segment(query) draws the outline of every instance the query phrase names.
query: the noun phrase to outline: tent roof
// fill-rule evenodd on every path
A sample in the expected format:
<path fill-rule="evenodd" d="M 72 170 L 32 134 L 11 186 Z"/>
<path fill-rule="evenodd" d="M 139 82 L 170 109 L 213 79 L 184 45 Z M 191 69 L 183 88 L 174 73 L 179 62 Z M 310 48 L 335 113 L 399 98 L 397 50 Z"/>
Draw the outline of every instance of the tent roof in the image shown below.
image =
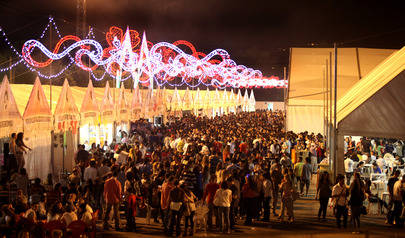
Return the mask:
<path fill-rule="evenodd" d="M 390 56 L 376 67 L 360 81 L 355 84 L 338 102 L 337 107 L 337 120 L 339 123 L 339 132 L 346 134 L 355 135 L 383 137 L 396 137 L 405 138 L 405 108 L 404 103 L 405 99 L 405 64 L 405 47 Z"/>
<path fill-rule="evenodd" d="M 127 98 L 125 91 L 125 89 L 124 84 L 122 84 L 120 89 L 118 101 L 118 108 L 121 109 L 127 109 L 129 104 L 128 103 Z"/>
<path fill-rule="evenodd" d="M 28 118 L 34 116 L 51 116 L 51 112 L 48 101 L 47 100 L 41 85 L 39 78 L 37 77 L 36 79 L 33 87 L 27 104 L 23 115 L 23 118 Z"/>
<path fill-rule="evenodd" d="M 60 114 L 78 114 L 79 112 L 74 99 L 68 82 L 66 78 L 63 84 L 61 94 L 60 92 L 58 102 L 57 104 L 54 113 L 55 115 Z"/>
<path fill-rule="evenodd" d="M 107 80 L 104 92 L 104 94 L 100 110 L 103 112 L 106 111 L 114 111 L 114 101 L 110 88 L 109 83 Z"/>
<path fill-rule="evenodd" d="M 323 101 L 324 81 L 325 69 L 326 61 L 332 52 L 332 67 L 334 64 L 333 48 L 291 48 L 290 70 L 289 81 L 289 99 L 319 100 Z M 338 48 L 338 99 L 345 93 L 357 82 L 375 67 L 390 55 L 397 50 L 386 49 L 352 48 Z"/>
<path fill-rule="evenodd" d="M 90 80 L 83 99 L 81 107 L 81 113 L 90 112 L 99 112 L 99 106 L 96 97 L 94 88 L 91 80 Z"/>
<path fill-rule="evenodd" d="M 21 115 L 16 103 L 16 101 L 12 92 L 7 76 L 5 75 L 1 84 L 0 89 L 0 121 L 3 121 L 13 119 L 21 119 Z"/>

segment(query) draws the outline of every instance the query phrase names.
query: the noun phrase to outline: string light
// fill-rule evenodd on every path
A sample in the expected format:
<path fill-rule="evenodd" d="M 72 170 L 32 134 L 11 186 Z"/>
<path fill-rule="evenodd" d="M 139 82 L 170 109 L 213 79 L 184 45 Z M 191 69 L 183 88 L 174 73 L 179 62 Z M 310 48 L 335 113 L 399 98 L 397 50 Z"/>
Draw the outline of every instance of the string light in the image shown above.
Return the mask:
<path fill-rule="evenodd" d="M 138 32 L 129 29 L 124 33 L 119 27 L 111 27 L 105 38 L 110 46 L 103 48 L 100 43 L 95 40 L 95 35 L 91 27 L 84 40 L 72 35 L 62 37 L 53 17 L 49 17 L 48 23 L 42 32 L 39 39 L 43 39 L 47 31 L 51 26 L 55 31 L 59 40 L 51 53 L 39 40 L 30 40 L 25 42 L 21 54 L 14 47 L 8 39 L 3 29 L 0 29 L 4 39 L 19 59 L 9 67 L 0 68 L 0 72 L 7 71 L 22 63 L 30 70 L 37 73 L 39 77 L 49 79 L 59 77 L 74 64 L 84 70 L 89 71 L 93 79 L 99 81 L 104 79 L 107 75 L 113 78 L 117 78 L 117 72 L 121 72 L 119 80 L 124 81 L 131 78 L 144 85 L 156 84 L 161 87 L 166 84 L 173 87 L 179 87 L 183 85 L 190 87 L 197 87 L 201 85 L 212 86 L 219 88 L 233 87 L 237 88 L 246 87 L 275 87 L 280 88 L 288 86 L 287 82 L 274 77 L 267 78 L 263 77 L 261 71 L 252 69 L 242 65 L 238 65 L 230 57 L 229 53 L 222 49 L 217 49 L 207 54 L 200 52 L 188 41 L 180 40 L 173 43 L 162 42 L 154 44 L 146 40 L 145 33 L 141 42 Z M 47 66 L 55 60 L 59 60 L 67 56 L 71 61 L 55 74 L 46 75 L 38 70 Z M 38 62 L 31 57 L 32 51 L 37 48 L 49 58 L 44 62 Z M 85 55 L 91 60 L 93 66 L 87 65 L 81 60 Z M 100 76 L 96 76 L 93 71 L 102 66 L 104 73 Z M 67 41 L 75 41 L 68 46 L 64 46 Z M 190 55 L 180 48 L 186 47 Z"/>

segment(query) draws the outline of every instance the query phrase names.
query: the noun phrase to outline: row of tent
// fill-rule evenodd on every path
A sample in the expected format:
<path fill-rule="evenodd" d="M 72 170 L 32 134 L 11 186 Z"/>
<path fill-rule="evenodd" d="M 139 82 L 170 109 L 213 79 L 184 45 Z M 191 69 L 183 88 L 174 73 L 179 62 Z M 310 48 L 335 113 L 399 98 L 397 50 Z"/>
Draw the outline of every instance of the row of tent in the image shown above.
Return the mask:
<path fill-rule="evenodd" d="M 53 86 L 51 92 L 59 96 L 56 104 L 51 100 L 52 110 L 46 96 L 51 88 L 47 85 L 41 85 L 39 78 L 36 79 L 34 85 L 10 85 L 6 75 L 0 87 L 0 154 L 4 152 L 2 144 L 7 141 L 12 132 L 24 132 L 25 143 L 33 149 L 26 157 L 26 168 L 30 178 L 38 177 L 44 180 L 49 173 L 58 174 L 63 170 L 71 171 L 73 164 L 73 159 L 78 143 L 96 144 L 111 143 L 120 130 L 128 131 L 130 127 L 130 122 L 141 118 L 150 119 L 157 117 L 167 118 L 171 116 L 181 117 L 185 112 L 210 117 L 240 111 L 255 111 L 255 99 L 252 89 L 249 97 L 247 89 L 243 97 L 240 90 L 236 93 L 225 90 L 221 92 L 217 90 L 187 90 L 151 89 L 140 90 L 142 89 L 127 90 L 123 86 L 119 89 L 110 88 L 108 81 L 105 88 L 94 88 L 90 80 L 87 88 L 71 87 L 66 79 L 63 86 Z M 81 106 L 75 103 L 82 101 Z M 24 111 L 21 117 L 20 111 Z M 31 92 L 28 96 L 31 87 Z"/>

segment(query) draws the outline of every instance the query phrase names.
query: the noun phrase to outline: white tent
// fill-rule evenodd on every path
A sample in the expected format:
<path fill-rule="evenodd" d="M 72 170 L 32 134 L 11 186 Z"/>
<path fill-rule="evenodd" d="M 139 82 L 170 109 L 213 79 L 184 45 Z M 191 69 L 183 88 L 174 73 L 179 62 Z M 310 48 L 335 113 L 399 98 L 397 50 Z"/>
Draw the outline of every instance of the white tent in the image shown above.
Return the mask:
<path fill-rule="evenodd" d="M 233 90 L 233 88 L 232 88 L 230 93 L 229 100 L 229 112 L 232 113 L 236 113 L 237 101 L 236 96 Z"/>
<path fill-rule="evenodd" d="M 343 158 L 344 150 L 344 136 L 348 135 L 355 136 L 364 136 L 384 138 L 394 138 L 405 139 L 405 108 L 404 104 L 405 98 L 405 46 L 400 50 L 392 54 L 371 71 L 342 96 L 338 102 L 337 107 L 338 134 L 337 138 L 338 154 L 337 172 L 344 172 Z"/>
<path fill-rule="evenodd" d="M 240 112 L 241 109 L 242 111 L 242 99 L 243 99 L 241 94 L 241 90 L 239 88 L 237 94 L 235 101 L 236 101 L 236 112 Z"/>
<path fill-rule="evenodd" d="M 33 150 L 27 154 L 25 167 L 30 178 L 34 178 L 38 177 L 44 180 L 46 179 L 48 174 L 52 172 L 51 149 L 52 116 L 49 105 L 41 85 L 39 78 L 37 76 L 23 115 L 24 123 L 24 131 L 25 143 Z"/>
<path fill-rule="evenodd" d="M 141 118 L 142 108 L 142 100 L 140 91 L 138 85 L 134 90 L 132 95 L 131 110 L 131 121 L 135 121 L 140 119 Z"/>
<path fill-rule="evenodd" d="M 217 88 L 215 89 L 215 93 L 213 97 L 212 99 L 211 97 L 211 102 L 213 110 L 213 117 L 222 115 L 221 114 L 221 105 L 222 101 L 220 95 L 220 94 Z"/>
<path fill-rule="evenodd" d="M 254 112 L 256 109 L 256 102 L 253 89 L 252 88 L 251 93 L 249 99 L 249 104 L 248 102 L 249 108 L 249 110 L 247 111 Z"/>
<path fill-rule="evenodd" d="M 204 104 L 203 100 L 202 95 L 199 88 L 197 88 L 196 93 L 194 97 L 193 107 L 194 111 L 194 115 L 198 116 L 200 115 L 200 111 L 203 107 Z"/>
<path fill-rule="evenodd" d="M 332 48 L 292 48 L 290 55 L 290 65 L 288 94 L 287 111 L 287 130 L 297 132 L 307 131 L 317 133 L 324 133 L 324 96 L 327 91 L 324 80 L 325 70 L 329 70 L 329 66 L 326 68 L 326 62 L 330 63 L 329 58 L 332 53 L 332 72 L 334 72 L 334 57 Z M 396 50 L 384 49 L 350 48 L 338 48 L 337 58 L 338 82 L 338 99 L 343 95 L 356 83 L 361 79 L 376 66 Z"/>
<path fill-rule="evenodd" d="M 191 93 L 190 92 L 189 88 L 187 87 L 184 94 L 183 99 L 183 103 L 182 110 L 185 111 L 191 111 L 193 108 L 193 97 Z"/>
<path fill-rule="evenodd" d="M 77 150 L 77 139 L 79 123 L 80 119 L 79 112 L 74 99 L 69 85 L 67 79 L 65 79 L 54 113 L 54 128 L 56 139 L 54 142 L 55 145 L 53 150 L 54 166 L 54 172 L 58 173 L 63 171 L 64 169 L 71 172 L 74 165 L 74 155 Z"/>
<path fill-rule="evenodd" d="M 175 89 L 172 95 L 171 104 L 171 115 L 178 117 L 180 117 L 182 115 L 182 111 L 183 103 L 179 93 L 177 89 L 177 87 L 175 87 Z"/>
<path fill-rule="evenodd" d="M 151 88 L 147 88 L 149 89 L 143 91 L 142 100 L 143 98 L 142 105 L 143 105 L 142 110 L 142 118 L 150 120 L 153 116 L 153 107 L 152 102 L 153 93 Z"/>
<path fill-rule="evenodd" d="M 100 111 L 98 102 L 95 94 L 93 85 L 91 80 L 90 80 L 84 97 L 82 103 L 80 113 L 81 113 L 80 128 L 80 143 L 88 146 L 93 143 L 100 144 L 100 131 L 99 127 L 100 121 Z"/>
<path fill-rule="evenodd" d="M 106 140 L 108 144 L 112 143 L 114 136 L 114 132 L 115 112 L 115 110 L 114 101 L 108 81 L 107 82 L 105 88 L 103 100 L 101 104 L 100 112 L 101 116 L 100 131 L 100 138 L 102 144 L 103 142 L 103 145 Z"/>
<path fill-rule="evenodd" d="M 165 93 L 166 95 L 165 89 L 161 89 L 159 85 L 157 92 L 157 112 L 158 116 L 164 116 L 166 113 L 166 104 Z"/>
<path fill-rule="evenodd" d="M 120 135 L 119 131 L 125 131 L 128 135 L 129 133 L 129 123 L 130 115 L 129 104 L 126 96 L 124 84 L 122 84 L 120 89 L 118 101 L 118 104 L 116 104 L 116 134 Z"/>
<path fill-rule="evenodd" d="M 19 111 L 13 94 L 11 90 L 7 76 L 5 75 L 1 84 L 0 89 L 0 138 L 9 138 L 12 133 L 17 133 L 23 131 L 23 123 L 21 115 Z M 1 146 L 0 151 L 3 147 Z"/>
<path fill-rule="evenodd" d="M 242 100 L 242 110 L 246 112 L 249 111 L 249 94 L 248 89 L 245 89 L 245 93 Z"/>
<path fill-rule="evenodd" d="M 227 114 L 228 114 L 229 110 L 229 98 L 228 93 L 226 89 L 226 87 L 223 91 L 222 100 L 221 105 L 222 103 L 221 109 L 221 113 L 222 115 Z"/>
<path fill-rule="evenodd" d="M 204 116 L 211 118 L 213 114 L 212 111 L 212 101 L 211 94 L 208 87 L 207 86 L 206 92 L 203 98 L 203 102 Z"/>

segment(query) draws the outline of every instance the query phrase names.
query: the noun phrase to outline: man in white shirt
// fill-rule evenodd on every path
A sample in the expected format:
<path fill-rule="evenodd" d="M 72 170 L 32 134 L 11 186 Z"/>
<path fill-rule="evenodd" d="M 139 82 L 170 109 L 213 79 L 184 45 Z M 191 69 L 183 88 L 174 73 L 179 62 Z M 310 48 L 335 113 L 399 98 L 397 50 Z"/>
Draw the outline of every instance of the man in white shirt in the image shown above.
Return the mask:
<path fill-rule="evenodd" d="M 349 157 L 347 157 L 344 161 L 345 170 L 346 176 L 346 184 L 349 185 L 350 185 L 351 178 L 353 174 L 353 167 L 354 163 L 352 159 Z"/>
<path fill-rule="evenodd" d="M 341 218 L 343 215 L 343 225 L 345 229 L 347 226 L 347 219 L 348 215 L 347 202 L 348 190 L 345 184 L 344 183 L 344 176 L 340 174 L 337 177 L 337 179 L 338 183 L 333 187 L 332 192 L 332 198 L 334 199 L 335 203 L 336 215 L 336 219 L 338 228 L 341 228 Z"/>
<path fill-rule="evenodd" d="M 66 226 L 69 226 L 70 223 L 74 221 L 78 220 L 78 218 L 71 205 L 68 205 L 66 208 L 66 212 L 64 213 L 60 219 L 61 220 L 65 222 Z"/>
<path fill-rule="evenodd" d="M 85 169 L 84 174 L 84 181 L 89 182 L 87 181 L 92 180 L 94 184 L 98 174 L 98 172 L 96 168 L 96 161 L 93 159 L 90 160 L 90 165 Z"/>

